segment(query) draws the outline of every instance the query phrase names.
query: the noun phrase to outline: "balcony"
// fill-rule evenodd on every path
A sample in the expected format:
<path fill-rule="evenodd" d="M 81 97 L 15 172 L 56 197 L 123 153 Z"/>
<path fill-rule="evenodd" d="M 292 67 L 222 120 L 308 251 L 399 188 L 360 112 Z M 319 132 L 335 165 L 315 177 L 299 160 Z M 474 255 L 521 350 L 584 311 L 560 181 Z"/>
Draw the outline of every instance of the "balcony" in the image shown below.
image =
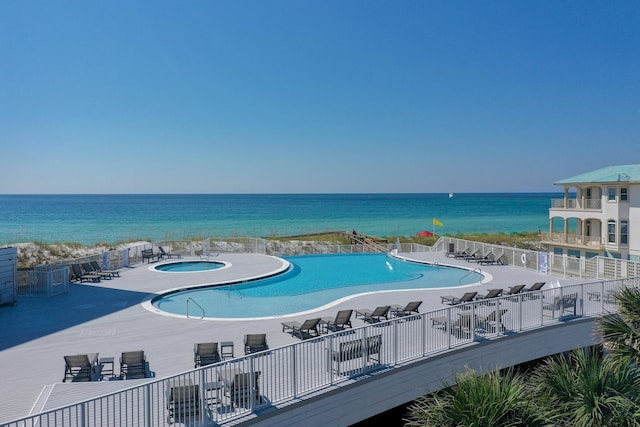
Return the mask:
<path fill-rule="evenodd" d="M 559 245 L 557 244 L 564 245 L 584 248 L 595 249 L 604 249 L 604 244 L 601 237 L 597 236 L 590 236 L 578 235 L 574 233 L 567 234 L 563 233 L 556 233 L 542 232 L 541 237 L 542 243 L 546 244 Z"/>
<path fill-rule="evenodd" d="M 562 199 L 551 199 L 551 208 L 554 209 L 581 210 L 601 210 L 601 199 Z"/>

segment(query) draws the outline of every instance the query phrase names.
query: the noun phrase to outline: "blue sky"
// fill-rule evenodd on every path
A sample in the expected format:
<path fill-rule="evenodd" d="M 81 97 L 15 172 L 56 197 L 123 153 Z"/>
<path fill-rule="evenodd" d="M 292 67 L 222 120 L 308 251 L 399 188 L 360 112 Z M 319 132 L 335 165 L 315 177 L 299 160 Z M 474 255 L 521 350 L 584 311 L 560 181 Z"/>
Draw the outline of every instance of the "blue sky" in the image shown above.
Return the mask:
<path fill-rule="evenodd" d="M 552 182 L 608 165 L 640 163 L 640 1 L 231 1 L 65 2 L 2 0 L 0 10 L 0 193 L 244 193 L 467 192 L 558 191 Z"/>

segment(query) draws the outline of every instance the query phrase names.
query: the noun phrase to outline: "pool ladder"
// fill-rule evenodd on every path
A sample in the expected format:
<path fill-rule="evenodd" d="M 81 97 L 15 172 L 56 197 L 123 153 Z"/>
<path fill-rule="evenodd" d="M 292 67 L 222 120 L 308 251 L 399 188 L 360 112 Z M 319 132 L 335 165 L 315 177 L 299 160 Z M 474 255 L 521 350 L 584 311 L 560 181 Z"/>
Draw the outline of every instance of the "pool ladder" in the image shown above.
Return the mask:
<path fill-rule="evenodd" d="M 202 316 L 199 318 L 202 319 L 205 317 L 205 312 L 204 308 L 193 299 L 194 298 L 189 297 L 186 302 L 186 317 L 189 318 L 189 303 L 191 302 L 197 306 L 198 307 L 199 307 L 202 312 Z"/>

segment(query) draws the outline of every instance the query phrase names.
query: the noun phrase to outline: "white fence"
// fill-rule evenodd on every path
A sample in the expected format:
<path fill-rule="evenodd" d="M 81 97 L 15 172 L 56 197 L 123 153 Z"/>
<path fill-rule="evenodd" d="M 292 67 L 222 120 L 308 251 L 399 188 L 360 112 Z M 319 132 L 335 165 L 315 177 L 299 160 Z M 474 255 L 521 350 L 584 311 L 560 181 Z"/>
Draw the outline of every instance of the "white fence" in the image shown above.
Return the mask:
<path fill-rule="evenodd" d="M 240 417 L 247 416 L 317 394 L 363 379 L 373 372 L 382 372 L 488 338 L 495 339 L 511 334 L 557 324 L 574 318 L 599 316 L 616 310 L 614 292 L 622 287 L 638 287 L 640 279 L 612 280 L 517 294 L 445 307 L 439 310 L 389 320 L 361 327 L 323 335 L 293 344 L 260 352 L 202 367 L 177 375 L 160 379 L 151 379 L 146 383 L 7 423 L 6 427 L 61 426 L 155 426 L 179 423 L 204 426 L 236 423 Z"/>
<path fill-rule="evenodd" d="M 447 237 L 442 237 L 432 246 L 431 250 L 448 252 L 452 248 L 456 251 L 468 250 L 472 252 L 476 250 L 481 254 L 487 254 L 491 252 L 496 256 L 502 255 L 506 264 L 547 274 L 553 274 L 564 277 L 570 278 L 604 280 L 611 280 L 636 277 L 640 275 L 640 262 L 617 259 L 608 257 L 580 258 L 564 255 L 557 255 L 552 253 L 535 251 L 517 248 Z"/>

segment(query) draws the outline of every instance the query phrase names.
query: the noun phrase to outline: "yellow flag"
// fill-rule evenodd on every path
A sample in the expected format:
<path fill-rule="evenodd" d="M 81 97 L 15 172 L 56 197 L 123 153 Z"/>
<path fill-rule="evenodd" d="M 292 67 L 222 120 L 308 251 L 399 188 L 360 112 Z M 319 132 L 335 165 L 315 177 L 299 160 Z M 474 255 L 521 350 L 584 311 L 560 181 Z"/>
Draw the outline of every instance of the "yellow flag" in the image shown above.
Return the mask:
<path fill-rule="evenodd" d="M 438 220 L 439 219 L 433 218 L 433 224 L 437 226 L 443 226 L 443 223 Z"/>

